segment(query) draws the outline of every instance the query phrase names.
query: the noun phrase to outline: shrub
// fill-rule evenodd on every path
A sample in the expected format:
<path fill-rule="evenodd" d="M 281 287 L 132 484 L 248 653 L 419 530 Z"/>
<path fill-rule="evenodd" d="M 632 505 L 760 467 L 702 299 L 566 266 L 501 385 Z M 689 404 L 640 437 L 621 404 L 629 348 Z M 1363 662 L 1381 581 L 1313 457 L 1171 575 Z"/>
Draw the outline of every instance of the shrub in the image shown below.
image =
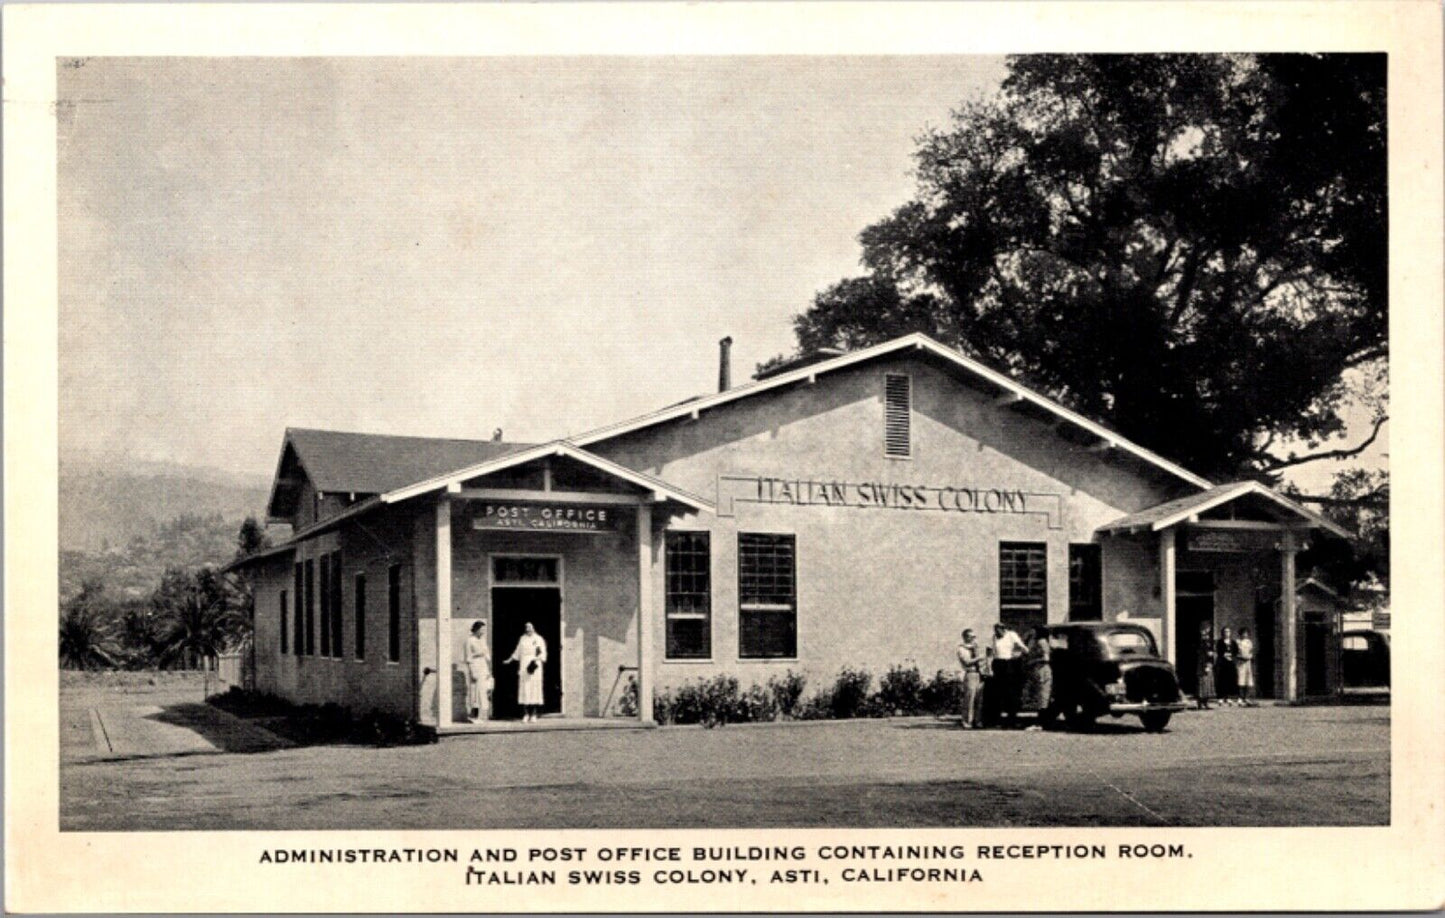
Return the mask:
<path fill-rule="evenodd" d="M 678 724 L 703 724 L 710 727 L 737 721 L 747 709 L 740 694 L 738 680 L 733 676 L 719 675 L 709 680 L 701 679 L 678 688 L 672 692 L 665 691 L 654 695 L 654 715 L 660 722 Z"/>
<path fill-rule="evenodd" d="M 639 712 L 639 693 L 637 680 L 635 675 L 630 675 L 616 705 L 617 717 L 636 717 Z M 663 721 L 662 714 L 658 712 L 659 699 L 655 695 L 654 702 L 654 716 L 659 722 Z"/>
<path fill-rule="evenodd" d="M 774 707 L 783 718 L 793 718 L 797 716 L 800 700 L 806 685 L 806 675 L 790 670 L 781 676 L 773 676 L 768 681 L 767 686 L 772 696 Z"/>
<path fill-rule="evenodd" d="M 829 694 L 828 706 L 832 717 L 844 719 L 867 715 L 870 711 L 869 699 L 872 676 L 865 670 L 856 670 L 846 666 L 839 674 Z"/>
<path fill-rule="evenodd" d="M 732 719 L 738 722 L 761 722 L 777 720 L 780 716 L 781 712 L 772 688 L 766 685 L 753 684 L 739 697 Z"/>
<path fill-rule="evenodd" d="M 924 708 L 924 682 L 918 669 L 914 664 L 907 667 L 895 665 L 882 677 L 874 702 L 882 716 L 919 714 Z"/>
<path fill-rule="evenodd" d="M 937 715 L 956 714 L 961 710 L 963 685 L 962 679 L 956 674 L 940 669 L 923 689 L 923 711 Z"/>

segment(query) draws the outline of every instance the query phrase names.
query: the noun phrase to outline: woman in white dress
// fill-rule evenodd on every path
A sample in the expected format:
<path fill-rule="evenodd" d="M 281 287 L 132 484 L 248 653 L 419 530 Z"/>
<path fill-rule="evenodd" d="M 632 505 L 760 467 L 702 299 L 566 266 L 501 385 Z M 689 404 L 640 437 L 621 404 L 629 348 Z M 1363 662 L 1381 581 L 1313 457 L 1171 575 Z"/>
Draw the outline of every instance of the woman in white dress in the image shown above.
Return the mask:
<path fill-rule="evenodd" d="M 490 651 L 485 635 L 485 622 L 479 621 L 474 623 L 465 644 L 466 664 L 468 676 L 468 696 L 469 720 L 475 724 L 489 718 L 489 698 L 493 685 L 490 658 Z"/>
<path fill-rule="evenodd" d="M 528 622 L 512 655 L 504 663 L 518 663 L 518 701 L 524 711 L 524 722 L 535 722 L 538 710 L 544 704 L 543 687 L 543 672 L 547 657 L 546 641 L 537 634 L 532 623 Z"/>

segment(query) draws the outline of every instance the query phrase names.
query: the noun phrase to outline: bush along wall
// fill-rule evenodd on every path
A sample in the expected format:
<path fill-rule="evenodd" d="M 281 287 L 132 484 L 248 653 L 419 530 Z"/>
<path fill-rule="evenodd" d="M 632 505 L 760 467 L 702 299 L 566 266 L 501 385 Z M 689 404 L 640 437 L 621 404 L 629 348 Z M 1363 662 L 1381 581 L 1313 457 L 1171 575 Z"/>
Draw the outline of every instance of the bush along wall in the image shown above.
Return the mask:
<path fill-rule="evenodd" d="M 926 679 L 915 665 L 890 667 L 875 687 L 872 675 L 864 669 L 845 668 L 827 685 L 805 699 L 806 677 L 791 670 L 762 684 L 753 684 L 744 689 L 734 675 L 720 675 L 654 694 L 654 718 L 661 724 L 720 726 L 730 723 L 952 714 L 959 710 L 962 682 L 958 675 L 941 670 Z"/>

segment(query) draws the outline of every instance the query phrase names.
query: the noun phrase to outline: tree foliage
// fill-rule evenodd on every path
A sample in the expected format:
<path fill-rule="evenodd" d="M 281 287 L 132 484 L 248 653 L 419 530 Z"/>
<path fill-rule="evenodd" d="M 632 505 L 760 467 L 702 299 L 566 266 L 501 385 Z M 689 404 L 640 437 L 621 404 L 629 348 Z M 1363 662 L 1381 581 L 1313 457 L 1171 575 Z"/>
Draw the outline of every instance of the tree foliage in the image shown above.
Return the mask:
<path fill-rule="evenodd" d="M 157 661 L 162 666 L 173 665 L 194 666 L 204 659 L 214 657 L 228 649 L 249 629 L 249 620 L 244 613 L 245 599 L 235 585 L 208 566 L 197 570 L 173 569 L 167 571 L 152 598 L 152 604 L 159 622 Z"/>
<path fill-rule="evenodd" d="M 80 592 L 62 605 L 59 628 L 59 661 L 63 668 L 84 670 L 110 668 L 117 666 L 121 655 L 117 645 L 113 621 L 109 614 L 103 586 L 99 581 L 89 580 L 82 585 Z"/>
<path fill-rule="evenodd" d="M 865 273 L 830 286 L 794 322 L 800 349 L 862 346 L 920 330 L 1021 377 L 1077 410 L 1100 418 L 1125 435 L 1209 476 L 1269 471 L 1290 463 L 1269 453 L 1276 439 L 1315 443 L 1343 432 L 1348 370 L 1382 360 L 1386 353 L 1387 289 L 1385 67 L 1384 55 L 1034 55 L 1011 58 L 1001 95 L 960 108 L 947 128 L 922 135 L 916 155 L 918 191 L 911 201 L 861 233 Z"/>

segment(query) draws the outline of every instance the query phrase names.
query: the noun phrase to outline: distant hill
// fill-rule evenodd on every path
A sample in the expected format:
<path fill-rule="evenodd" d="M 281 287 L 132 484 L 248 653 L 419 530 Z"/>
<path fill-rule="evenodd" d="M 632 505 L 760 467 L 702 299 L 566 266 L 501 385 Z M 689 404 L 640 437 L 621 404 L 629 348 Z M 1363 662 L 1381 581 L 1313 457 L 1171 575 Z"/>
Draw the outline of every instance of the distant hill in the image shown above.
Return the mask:
<path fill-rule="evenodd" d="M 218 470 L 152 462 L 128 462 L 109 464 L 62 463 L 59 476 L 59 564 L 61 599 L 74 595 L 85 577 L 99 578 L 114 598 L 149 596 L 167 567 L 222 563 L 233 558 L 239 526 L 248 514 L 263 518 L 270 480 L 260 476 L 246 476 Z"/>
<path fill-rule="evenodd" d="M 220 470 L 164 463 L 127 461 L 110 464 L 62 462 L 59 474 L 59 544 L 61 549 L 97 552 L 127 544 L 133 537 L 149 535 L 159 525 L 186 515 L 210 516 L 218 514 L 226 521 L 234 520 L 237 526 L 248 514 L 263 515 L 269 491 L 270 479 L 259 475 L 243 475 Z"/>

